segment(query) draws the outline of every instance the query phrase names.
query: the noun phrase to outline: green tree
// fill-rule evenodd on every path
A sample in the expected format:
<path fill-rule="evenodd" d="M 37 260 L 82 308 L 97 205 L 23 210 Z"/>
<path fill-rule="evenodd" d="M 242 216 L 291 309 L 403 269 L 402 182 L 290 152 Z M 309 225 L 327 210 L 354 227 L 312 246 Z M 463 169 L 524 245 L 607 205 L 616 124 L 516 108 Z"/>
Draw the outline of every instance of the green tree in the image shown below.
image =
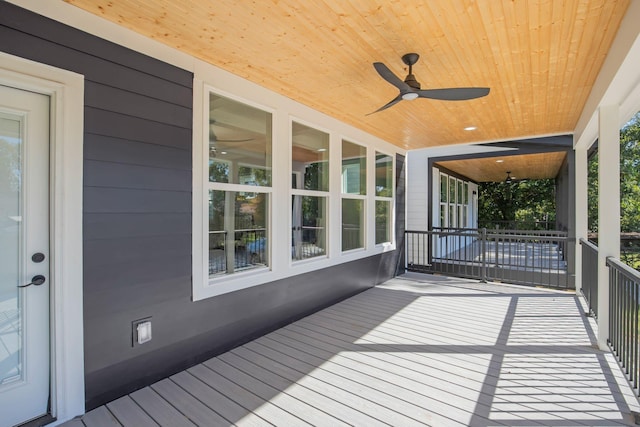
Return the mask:
<path fill-rule="evenodd" d="M 496 222 L 523 223 L 524 228 L 534 228 L 538 222 L 555 221 L 555 180 L 551 179 L 516 181 L 509 183 L 505 182 L 491 183 L 483 183 L 479 185 L 478 209 L 479 217 L 479 225 L 493 228 Z M 503 224 L 500 226 L 513 227 L 513 224 Z"/>
<path fill-rule="evenodd" d="M 640 111 L 620 130 L 620 205 L 621 232 L 635 232 L 640 231 Z M 598 218 L 598 157 L 596 153 L 589 161 L 588 174 L 588 226 L 590 231 L 597 232 Z"/>

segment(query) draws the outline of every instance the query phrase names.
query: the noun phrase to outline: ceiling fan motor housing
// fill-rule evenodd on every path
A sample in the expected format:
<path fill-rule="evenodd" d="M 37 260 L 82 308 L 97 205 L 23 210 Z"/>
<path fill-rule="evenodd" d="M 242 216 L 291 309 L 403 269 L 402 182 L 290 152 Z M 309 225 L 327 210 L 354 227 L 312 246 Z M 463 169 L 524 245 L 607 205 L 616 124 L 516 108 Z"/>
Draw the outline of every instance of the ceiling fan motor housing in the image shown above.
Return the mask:
<path fill-rule="evenodd" d="M 418 82 L 413 74 L 408 74 L 404 81 L 407 85 L 411 87 L 412 89 L 419 90 L 421 89 L 421 86 L 419 82 Z"/>

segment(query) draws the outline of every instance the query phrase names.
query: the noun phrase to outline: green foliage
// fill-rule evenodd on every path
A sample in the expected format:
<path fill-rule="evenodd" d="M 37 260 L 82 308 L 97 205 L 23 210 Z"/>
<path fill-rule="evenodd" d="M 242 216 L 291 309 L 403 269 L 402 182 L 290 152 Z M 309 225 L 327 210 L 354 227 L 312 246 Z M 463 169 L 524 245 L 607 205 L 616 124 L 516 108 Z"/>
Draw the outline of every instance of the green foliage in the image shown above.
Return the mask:
<path fill-rule="evenodd" d="M 544 179 L 540 180 L 531 180 L 508 183 L 504 182 L 492 183 L 480 183 L 478 202 L 479 225 L 493 228 L 495 222 L 514 222 L 525 223 L 525 228 L 534 228 L 537 222 L 555 221 L 555 181 L 551 179 Z M 513 228 L 508 224 L 506 228 Z"/>
<path fill-rule="evenodd" d="M 640 111 L 620 130 L 620 176 L 621 232 L 633 232 L 640 231 Z M 597 212 L 598 208 L 598 158 L 596 154 L 590 159 L 588 171 L 589 176 L 588 197 L 588 225 L 590 231 L 597 232 L 598 218 Z"/>

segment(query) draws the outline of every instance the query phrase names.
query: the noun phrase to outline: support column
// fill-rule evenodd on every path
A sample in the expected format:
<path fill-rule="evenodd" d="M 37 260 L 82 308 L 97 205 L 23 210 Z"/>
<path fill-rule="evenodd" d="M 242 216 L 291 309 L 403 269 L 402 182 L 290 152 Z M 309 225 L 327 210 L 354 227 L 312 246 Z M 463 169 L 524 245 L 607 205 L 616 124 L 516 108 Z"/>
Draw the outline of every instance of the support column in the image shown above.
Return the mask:
<path fill-rule="evenodd" d="M 580 244 L 580 238 L 587 240 L 588 234 L 588 149 L 585 147 L 575 147 L 575 165 L 574 169 L 575 177 L 575 208 L 574 212 L 575 224 L 575 284 L 576 292 L 580 293 L 582 286 L 582 248 Z"/>
<path fill-rule="evenodd" d="M 599 188 L 598 197 L 598 344 L 603 351 L 609 348 L 607 342 L 609 335 L 609 274 L 605 259 L 610 256 L 619 258 L 620 254 L 620 172 L 619 107 L 616 105 L 600 106 L 599 112 L 598 173 Z"/>

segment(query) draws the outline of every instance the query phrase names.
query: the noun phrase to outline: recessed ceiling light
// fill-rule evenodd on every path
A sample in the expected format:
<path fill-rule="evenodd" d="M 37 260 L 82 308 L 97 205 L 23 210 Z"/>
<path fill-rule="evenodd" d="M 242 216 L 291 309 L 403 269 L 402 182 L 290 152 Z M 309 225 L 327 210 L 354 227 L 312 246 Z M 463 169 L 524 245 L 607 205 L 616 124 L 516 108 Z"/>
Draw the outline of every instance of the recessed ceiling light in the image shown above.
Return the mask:
<path fill-rule="evenodd" d="M 477 129 L 477 127 L 475 126 L 467 126 L 469 127 L 465 127 L 464 130 L 467 131 L 472 131 Z"/>
<path fill-rule="evenodd" d="M 320 148 L 316 150 L 319 152 L 324 152 L 328 150 L 325 148 Z"/>
<path fill-rule="evenodd" d="M 221 154 L 222 155 L 226 155 L 227 153 L 227 151 L 221 151 L 220 155 Z"/>
<path fill-rule="evenodd" d="M 505 161 L 501 159 L 499 159 L 495 161 L 497 162 L 495 163 L 502 163 Z"/>

